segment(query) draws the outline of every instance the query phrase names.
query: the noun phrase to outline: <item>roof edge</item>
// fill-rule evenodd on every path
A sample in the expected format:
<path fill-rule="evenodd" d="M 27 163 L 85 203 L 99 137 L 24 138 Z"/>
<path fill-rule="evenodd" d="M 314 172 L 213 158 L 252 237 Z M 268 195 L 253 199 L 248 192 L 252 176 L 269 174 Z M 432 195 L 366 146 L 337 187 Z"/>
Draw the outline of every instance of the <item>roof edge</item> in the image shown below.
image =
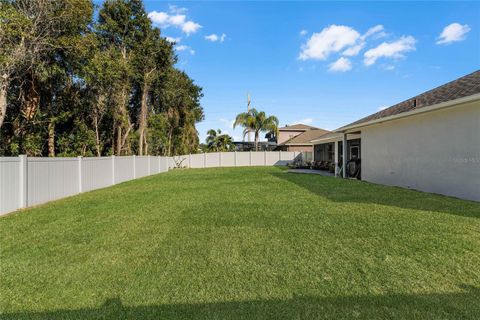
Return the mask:
<path fill-rule="evenodd" d="M 317 130 L 317 128 L 313 129 L 313 127 L 311 128 L 296 128 L 298 129 L 293 128 L 283 127 L 278 129 L 280 131 L 302 131 Z"/>
<path fill-rule="evenodd" d="M 381 118 L 352 125 L 341 127 L 332 131 L 336 133 L 342 133 L 354 129 L 356 129 L 376 124 L 395 120 L 419 114 L 456 106 L 462 104 L 475 101 L 480 99 L 480 93 L 448 101 L 417 109 L 410 111 L 405 112 L 394 115 Z"/>

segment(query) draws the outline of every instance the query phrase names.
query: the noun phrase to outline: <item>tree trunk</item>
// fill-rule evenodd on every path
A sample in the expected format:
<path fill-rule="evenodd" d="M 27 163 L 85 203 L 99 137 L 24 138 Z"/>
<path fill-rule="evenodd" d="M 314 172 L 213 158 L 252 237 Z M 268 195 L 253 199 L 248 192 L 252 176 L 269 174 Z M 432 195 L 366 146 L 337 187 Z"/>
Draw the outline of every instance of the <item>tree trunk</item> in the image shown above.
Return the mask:
<path fill-rule="evenodd" d="M 258 151 L 259 135 L 259 133 L 257 132 L 255 132 L 255 151 Z"/>
<path fill-rule="evenodd" d="M 169 130 L 168 139 L 168 152 L 167 156 L 171 156 L 171 149 L 173 133 L 173 129 L 172 126 Z"/>
<path fill-rule="evenodd" d="M 100 157 L 101 155 L 100 144 L 99 127 L 99 120 L 97 115 L 95 115 L 94 118 L 94 123 L 96 139 L 96 145 L 97 157 Z"/>
<path fill-rule="evenodd" d="M 54 119 L 51 118 L 48 124 L 48 156 L 51 157 L 55 157 L 55 124 Z"/>
<path fill-rule="evenodd" d="M 116 155 L 119 156 L 121 155 L 121 149 L 122 135 L 122 131 L 121 124 L 117 123 L 117 128 L 116 145 Z"/>
<path fill-rule="evenodd" d="M 121 90 L 119 99 L 118 103 L 117 116 L 117 136 L 116 145 L 117 155 L 121 154 L 123 147 L 127 139 L 128 134 L 130 130 L 131 125 L 130 124 L 130 120 L 127 108 L 128 98 L 128 94 L 127 92 L 128 88 L 126 83 Z"/>
<path fill-rule="evenodd" d="M 144 137 L 145 153 L 146 155 L 150 154 L 148 152 L 148 147 L 147 136 L 145 133 Z"/>
<path fill-rule="evenodd" d="M 7 94 L 8 82 L 6 79 L 2 79 L 0 83 L 0 128 L 2 127 L 4 120 L 6 116 L 7 102 Z"/>
<path fill-rule="evenodd" d="M 144 147 L 144 141 L 145 129 L 147 125 L 146 121 L 147 121 L 148 106 L 147 105 L 147 96 L 148 90 L 147 75 L 145 75 L 144 80 L 141 99 L 141 105 L 139 117 L 139 151 L 139 156 L 143 155 Z"/>

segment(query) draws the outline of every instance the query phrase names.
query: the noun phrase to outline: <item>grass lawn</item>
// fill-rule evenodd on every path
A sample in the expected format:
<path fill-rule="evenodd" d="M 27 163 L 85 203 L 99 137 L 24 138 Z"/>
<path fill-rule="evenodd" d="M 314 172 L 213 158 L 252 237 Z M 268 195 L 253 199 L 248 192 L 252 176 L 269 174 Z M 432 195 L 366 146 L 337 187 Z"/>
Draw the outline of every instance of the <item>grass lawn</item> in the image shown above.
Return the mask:
<path fill-rule="evenodd" d="M 87 193 L 0 218 L 0 319 L 324 319 L 480 319 L 480 204 L 436 195 L 314 175 L 290 174 L 278 167 L 180 170 L 125 183 L 109 188 Z"/>

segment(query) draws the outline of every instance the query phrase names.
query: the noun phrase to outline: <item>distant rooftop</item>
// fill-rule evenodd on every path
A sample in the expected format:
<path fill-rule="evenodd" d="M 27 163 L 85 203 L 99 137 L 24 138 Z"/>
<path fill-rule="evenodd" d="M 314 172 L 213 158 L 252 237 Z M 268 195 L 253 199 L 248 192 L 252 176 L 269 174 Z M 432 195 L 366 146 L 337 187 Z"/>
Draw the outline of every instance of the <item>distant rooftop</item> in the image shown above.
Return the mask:
<path fill-rule="evenodd" d="M 317 139 L 328 133 L 329 133 L 329 131 L 322 129 L 312 129 L 304 132 L 286 141 L 279 145 L 308 145 L 313 144 L 312 141 L 313 140 Z"/>
<path fill-rule="evenodd" d="M 283 127 L 279 128 L 279 130 L 305 130 L 320 129 L 315 127 L 303 124 L 294 124 L 292 125 L 287 125 Z"/>

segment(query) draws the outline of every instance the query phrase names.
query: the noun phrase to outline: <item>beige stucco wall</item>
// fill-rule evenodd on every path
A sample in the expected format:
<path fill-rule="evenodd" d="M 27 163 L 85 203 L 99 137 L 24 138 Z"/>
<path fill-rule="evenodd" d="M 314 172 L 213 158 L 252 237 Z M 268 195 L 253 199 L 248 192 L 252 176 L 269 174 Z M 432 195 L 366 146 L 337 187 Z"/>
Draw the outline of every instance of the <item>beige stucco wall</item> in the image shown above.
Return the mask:
<path fill-rule="evenodd" d="M 362 151 L 362 180 L 383 184 L 398 186 L 474 200 L 480 201 L 480 102 L 476 101 L 456 107 L 431 112 L 368 127 L 362 129 L 361 145 Z"/>
<path fill-rule="evenodd" d="M 284 131 L 280 130 L 279 133 L 277 140 L 277 144 L 280 144 L 306 131 Z"/>

